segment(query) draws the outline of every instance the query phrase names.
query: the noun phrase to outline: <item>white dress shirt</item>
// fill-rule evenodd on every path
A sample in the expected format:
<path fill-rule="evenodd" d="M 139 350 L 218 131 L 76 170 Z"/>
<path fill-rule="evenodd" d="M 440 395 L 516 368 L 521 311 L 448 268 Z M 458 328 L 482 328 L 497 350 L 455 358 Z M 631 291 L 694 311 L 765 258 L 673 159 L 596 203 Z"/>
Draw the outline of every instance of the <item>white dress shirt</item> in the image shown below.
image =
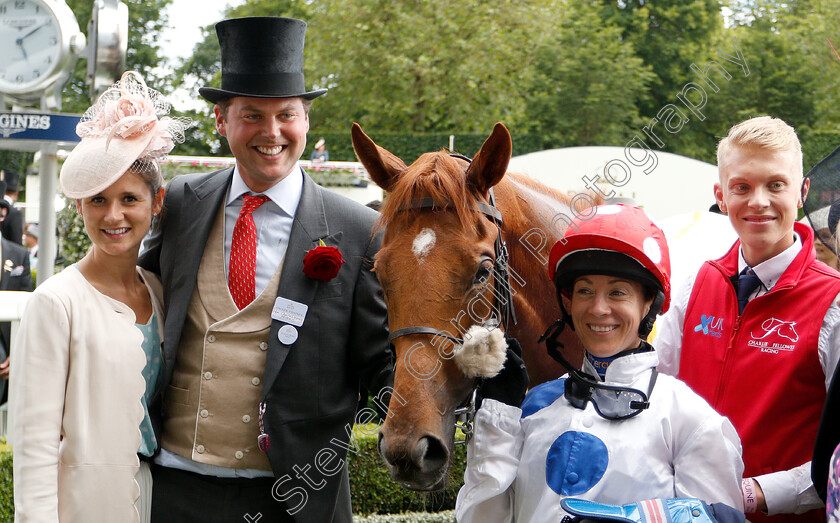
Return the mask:
<path fill-rule="evenodd" d="M 300 167 L 297 163 L 286 177 L 263 193 L 253 193 L 244 182 L 237 167 L 235 167 L 230 188 L 227 194 L 225 212 L 225 272 L 228 277 L 230 255 L 233 231 L 243 203 L 242 194 L 265 195 L 270 199 L 253 212 L 253 216 L 257 233 L 257 253 L 256 260 L 255 296 L 259 296 L 266 286 L 283 260 L 288 244 L 293 222 L 302 193 L 303 175 Z"/>

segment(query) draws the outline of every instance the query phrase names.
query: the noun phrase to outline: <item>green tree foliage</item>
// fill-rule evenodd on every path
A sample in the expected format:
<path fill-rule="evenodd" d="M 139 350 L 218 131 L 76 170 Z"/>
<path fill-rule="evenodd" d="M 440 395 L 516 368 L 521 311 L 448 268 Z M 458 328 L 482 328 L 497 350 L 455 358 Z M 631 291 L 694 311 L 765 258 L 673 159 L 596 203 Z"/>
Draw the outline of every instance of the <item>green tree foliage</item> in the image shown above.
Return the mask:
<path fill-rule="evenodd" d="M 533 50 L 560 18 L 565 3 L 554 0 L 485 2 L 477 1 L 416 0 L 409 2 L 390 2 L 383 0 L 314 0 L 306 3 L 298 1 L 259 0 L 247 3 L 228 12 L 228 17 L 270 14 L 301 17 L 307 20 L 306 71 L 309 86 L 330 88 L 330 92 L 314 104 L 311 119 L 313 130 L 346 132 L 353 121 L 385 132 L 485 132 L 499 119 L 511 124 L 524 120 L 525 106 L 523 95 L 535 58 Z M 190 88 L 217 82 L 219 73 L 218 44 L 212 27 L 206 27 L 202 42 L 180 70 Z"/>
<path fill-rule="evenodd" d="M 168 78 L 160 67 L 167 65 L 162 53 L 162 42 L 158 39 L 162 31 L 169 23 L 165 10 L 170 5 L 172 0 L 121 0 L 128 5 L 129 17 L 128 46 L 126 61 L 126 69 L 140 72 L 149 86 L 166 93 L 172 88 Z M 77 63 L 74 74 L 63 93 L 63 112 L 81 113 L 91 105 L 90 92 L 86 82 L 87 61 L 81 58 Z M 73 11 L 79 23 L 80 29 L 87 35 L 94 4 L 93 0 L 67 0 L 67 4 Z"/>
<path fill-rule="evenodd" d="M 650 98 L 642 101 L 640 108 L 644 115 L 653 115 L 664 105 L 671 102 L 676 91 L 682 88 L 689 74 L 688 65 L 699 58 L 709 54 L 716 35 L 722 28 L 721 4 L 719 0 L 701 0 L 690 2 L 682 0 L 658 0 L 654 2 L 646 0 L 601 0 L 604 17 L 623 28 L 624 37 L 632 43 L 638 55 L 653 71 L 657 78 L 650 88 Z"/>
<path fill-rule="evenodd" d="M 328 2 L 314 2 L 308 38 L 309 62 L 315 72 L 309 76 L 317 85 L 331 90 L 319 104 L 316 127 L 347 130 L 354 120 L 367 127 L 385 131 L 414 132 L 486 132 L 497 120 L 513 124 L 523 120 L 525 112 L 525 88 L 533 71 L 535 55 L 533 51 L 561 19 L 565 2 L 546 0 L 501 0 L 497 2 L 432 0 L 393 2 L 385 0 L 332 0 Z"/>
<path fill-rule="evenodd" d="M 603 20 L 595 6 L 587 2 L 569 5 L 564 17 L 551 36 L 536 52 L 534 79 L 532 86 L 525 95 L 527 105 L 526 118 L 532 132 L 542 135 L 545 148 L 578 145 L 624 145 L 637 129 L 643 125 L 639 113 L 639 105 L 646 96 L 648 87 L 655 78 L 650 69 L 635 53 L 629 41 L 622 39 L 622 30 L 612 22 Z"/>
<path fill-rule="evenodd" d="M 792 3 L 764 2 L 767 14 L 759 24 L 753 23 L 752 27 L 777 35 L 781 41 L 776 47 L 783 56 L 776 57 L 781 73 L 775 79 L 780 85 L 776 86 L 777 92 L 768 93 L 768 100 L 772 98 L 775 106 L 785 106 L 792 120 L 802 127 L 809 128 L 837 130 L 837 126 L 840 121 L 840 94 L 836 86 L 840 75 L 840 59 L 831 48 L 830 40 L 836 48 L 840 43 L 840 19 L 836 16 L 840 9 L 840 0 L 800 0 Z"/>
<path fill-rule="evenodd" d="M 715 135 L 722 136 L 732 124 L 749 117 L 767 114 L 782 118 L 797 129 L 805 150 L 821 150 L 829 146 L 826 131 L 837 132 L 840 121 L 840 97 L 835 85 L 840 77 L 840 59 L 833 53 L 828 38 L 836 45 L 840 39 L 840 22 L 835 15 L 840 9 L 840 0 L 812 0 L 789 2 L 780 2 L 772 0 L 743 0 L 732 3 L 728 29 L 721 36 L 728 39 L 737 38 L 750 69 L 750 76 L 735 75 L 727 88 L 725 96 L 717 96 L 708 108 L 710 128 L 716 125 Z M 692 155 L 713 162 L 716 139 L 702 149 L 710 152 L 705 158 L 701 151 Z M 821 158 L 806 157 L 806 169 Z M 717 46 L 731 50 L 731 45 L 721 41 Z M 810 140 L 816 140 L 821 146 L 811 147 Z"/>
<path fill-rule="evenodd" d="M 426 0 L 391 2 L 384 0 L 250 0 L 228 12 L 227 16 L 278 15 L 302 18 L 308 22 L 305 62 L 308 88 L 328 87 L 330 92 L 316 101 L 310 114 L 311 134 L 346 133 L 354 120 L 372 133 L 486 133 L 496 121 L 504 121 L 514 134 L 537 134 L 547 147 L 599 144 L 624 145 L 654 120 L 664 143 L 653 147 L 713 162 L 717 142 L 736 121 L 760 114 L 772 114 L 790 121 L 805 136 L 811 130 L 832 131 L 840 121 L 840 95 L 835 87 L 840 65 L 825 37 L 834 37 L 840 46 L 840 0 L 728 0 L 701 0 L 693 3 L 680 0 L 502 0 L 497 2 Z M 218 45 L 213 27 L 206 27 L 203 40 L 175 75 L 195 94 L 200 85 L 219 85 Z M 705 88 L 705 103 L 698 115 L 680 105 L 687 121 L 674 132 L 664 132 L 657 117 L 691 82 Z M 195 115 L 200 123 L 182 152 L 229 154 L 225 143 L 216 135 L 210 103 L 205 113 Z M 728 79 L 717 70 L 710 73 L 718 91 L 705 84 L 693 67 L 703 69 L 713 61 L 725 68 Z M 749 76 L 719 53 L 734 55 L 734 38 L 748 64 Z"/>
<path fill-rule="evenodd" d="M 633 45 L 636 54 L 652 71 L 654 76 L 647 91 L 648 95 L 639 100 L 639 112 L 648 122 L 653 119 L 669 104 L 675 104 L 675 98 L 688 82 L 697 81 L 690 68 L 691 63 L 702 64 L 715 57 L 715 47 L 720 41 L 720 34 L 723 30 L 723 20 L 720 0 L 702 0 L 691 2 L 680 0 L 658 0 L 654 2 L 646 0 L 599 0 L 604 18 L 623 28 L 623 37 Z M 676 133 L 665 133 L 661 138 L 665 146 L 656 146 L 667 151 L 698 157 L 704 156 L 715 142 L 714 131 L 709 129 L 715 122 L 694 117 Z M 641 135 L 641 127 L 627 137 L 628 141 L 635 134 Z M 719 100 L 720 96 L 716 96 L 710 103 Z"/>
<path fill-rule="evenodd" d="M 83 220 L 76 210 L 74 202 L 68 199 L 65 199 L 66 206 L 58 213 L 56 223 L 57 227 L 61 233 L 61 239 L 58 246 L 59 257 L 64 267 L 80 261 L 85 255 L 91 246 L 91 242 L 85 230 Z"/>

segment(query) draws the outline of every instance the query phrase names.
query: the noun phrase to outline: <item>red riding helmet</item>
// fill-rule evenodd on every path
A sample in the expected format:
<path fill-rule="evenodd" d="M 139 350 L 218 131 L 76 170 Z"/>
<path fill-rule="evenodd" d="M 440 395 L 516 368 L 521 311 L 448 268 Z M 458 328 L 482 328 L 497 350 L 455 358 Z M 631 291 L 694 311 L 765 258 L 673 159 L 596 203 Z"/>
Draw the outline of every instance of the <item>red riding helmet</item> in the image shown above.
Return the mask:
<path fill-rule="evenodd" d="M 555 243 L 549 256 L 549 275 L 554 282 L 559 292 L 571 289 L 577 277 L 589 274 L 610 275 L 641 283 L 645 287 L 655 290 L 657 295 L 650 312 L 640 327 L 641 332 L 645 326 L 648 333 L 657 313 L 668 311 L 670 300 L 670 257 L 665 235 L 641 209 L 623 204 L 597 206 L 593 215 L 579 215 L 568 228 L 564 237 Z"/>

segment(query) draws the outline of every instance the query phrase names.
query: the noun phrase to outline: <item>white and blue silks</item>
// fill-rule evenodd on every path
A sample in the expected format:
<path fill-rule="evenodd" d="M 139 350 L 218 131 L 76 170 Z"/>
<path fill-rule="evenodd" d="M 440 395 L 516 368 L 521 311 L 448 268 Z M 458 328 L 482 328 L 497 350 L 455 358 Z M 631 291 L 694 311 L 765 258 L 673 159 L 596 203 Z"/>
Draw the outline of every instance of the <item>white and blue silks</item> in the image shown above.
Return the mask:
<path fill-rule="evenodd" d="M 670 376 L 659 375 L 651 397 L 650 408 L 631 418 L 621 421 L 610 421 L 599 416 L 590 402 L 581 410 L 571 406 L 563 396 L 565 377 L 541 385 L 529 391 L 521 409 L 489 399 L 484 401 L 475 418 L 475 434 L 469 443 L 465 482 L 457 498 L 456 515 L 459 522 L 514 521 L 527 522 L 560 521 L 565 514 L 559 502 L 568 496 L 615 504 L 624 504 L 655 498 L 696 497 L 708 503 L 724 503 L 743 511 L 740 483 L 743 470 L 740 441 L 733 426 L 683 383 Z M 652 351 L 621 356 L 612 363 L 605 374 L 607 384 L 647 391 L 652 370 L 659 363 L 656 353 Z M 595 376 L 595 369 L 585 360 L 583 370 Z"/>

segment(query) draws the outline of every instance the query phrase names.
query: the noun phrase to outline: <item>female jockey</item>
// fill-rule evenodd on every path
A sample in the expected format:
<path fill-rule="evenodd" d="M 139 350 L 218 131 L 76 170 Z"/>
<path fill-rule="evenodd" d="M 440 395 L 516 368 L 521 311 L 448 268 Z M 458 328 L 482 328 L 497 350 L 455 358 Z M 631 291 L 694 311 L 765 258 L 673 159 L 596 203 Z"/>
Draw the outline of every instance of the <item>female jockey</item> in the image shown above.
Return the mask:
<path fill-rule="evenodd" d="M 658 356 L 646 340 L 657 314 L 668 309 L 670 294 L 670 265 L 668 248 L 662 231 L 638 208 L 619 204 L 602 206 L 587 218 L 580 215 L 551 250 L 548 272 L 557 290 L 563 316 L 544 336 L 550 353 L 563 362 L 555 339 L 565 326 L 574 329 L 586 351 L 582 369 L 570 369 L 570 374 L 530 390 L 520 408 L 513 394 L 488 394 L 506 387 L 487 387 L 475 420 L 475 435 L 469 443 L 465 483 L 457 498 L 456 513 L 459 522 L 514 521 L 560 521 L 564 514 L 560 501 L 569 496 L 611 504 L 626 504 L 654 498 L 696 497 L 708 503 L 723 503 L 742 511 L 741 477 L 743 470 L 740 441 L 733 426 L 679 380 L 657 373 Z M 510 373 L 503 371 L 497 379 L 509 379 Z"/>

